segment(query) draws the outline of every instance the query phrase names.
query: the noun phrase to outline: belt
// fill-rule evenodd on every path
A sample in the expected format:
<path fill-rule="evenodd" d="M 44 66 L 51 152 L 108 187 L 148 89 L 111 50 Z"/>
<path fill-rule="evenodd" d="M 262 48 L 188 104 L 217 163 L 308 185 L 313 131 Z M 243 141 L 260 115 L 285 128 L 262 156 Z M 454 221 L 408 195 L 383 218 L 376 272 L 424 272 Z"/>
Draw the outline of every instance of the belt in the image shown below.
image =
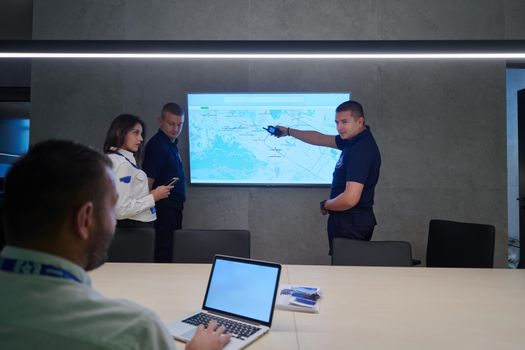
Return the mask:
<path fill-rule="evenodd" d="M 329 213 L 339 213 L 343 214 L 358 213 L 366 213 L 370 212 L 373 213 L 373 207 L 353 207 L 353 208 L 343 211 L 329 211 Z"/>

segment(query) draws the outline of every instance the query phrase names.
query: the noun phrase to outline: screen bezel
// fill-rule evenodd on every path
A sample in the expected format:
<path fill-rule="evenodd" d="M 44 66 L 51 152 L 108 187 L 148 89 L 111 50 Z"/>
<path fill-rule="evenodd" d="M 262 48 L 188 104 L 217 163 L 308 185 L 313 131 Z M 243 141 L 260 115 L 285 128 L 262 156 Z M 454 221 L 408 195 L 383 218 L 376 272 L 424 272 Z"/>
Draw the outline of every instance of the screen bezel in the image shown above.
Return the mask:
<path fill-rule="evenodd" d="M 307 183 L 286 183 L 288 182 L 276 183 L 238 182 L 238 180 L 231 182 L 224 182 L 224 181 L 213 183 L 194 182 L 192 178 L 191 159 L 191 143 L 189 139 L 190 132 L 189 119 L 190 119 L 189 100 L 190 95 L 270 95 L 292 95 L 296 94 L 303 95 L 317 95 L 324 94 L 328 95 L 333 94 L 347 94 L 349 99 L 353 98 L 351 91 L 346 91 L 302 92 L 213 92 L 191 91 L 186 94 L 186 102 L 187 109 L 186 124 L 188 124 L 188 163 L 189 183 L 191 186 L 202 187 L 260 187 L 264 188 L 273 187 L 313 188 L 330 188 L 332 184 L 330 182 L 325 184 Z M 335 107 L 334 109 L 334 116 L 335 114 Z"/>

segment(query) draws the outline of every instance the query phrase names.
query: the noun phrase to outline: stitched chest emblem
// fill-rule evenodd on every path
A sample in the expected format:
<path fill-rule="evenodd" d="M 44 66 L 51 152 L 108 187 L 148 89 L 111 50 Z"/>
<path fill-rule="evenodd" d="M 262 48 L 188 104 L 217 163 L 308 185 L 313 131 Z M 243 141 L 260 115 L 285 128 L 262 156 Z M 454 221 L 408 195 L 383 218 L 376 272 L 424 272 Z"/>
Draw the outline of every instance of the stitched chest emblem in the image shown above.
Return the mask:
<path fill-rule="evenodd" d="M 343 156 L 342 153 L 338 160 L 335 166 L 336 169 L 342 167 L 343 165 Z"/>

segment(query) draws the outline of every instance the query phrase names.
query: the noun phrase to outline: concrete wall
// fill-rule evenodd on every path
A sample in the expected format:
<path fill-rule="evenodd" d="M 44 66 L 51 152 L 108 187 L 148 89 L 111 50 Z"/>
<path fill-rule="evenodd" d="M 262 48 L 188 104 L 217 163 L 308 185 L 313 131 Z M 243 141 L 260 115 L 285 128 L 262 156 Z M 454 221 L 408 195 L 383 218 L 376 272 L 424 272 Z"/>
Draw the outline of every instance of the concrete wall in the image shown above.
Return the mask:
<path fill-rule="evenodd" d="M 32 0 L 2 0 L 0 3 L 0 40 L 31 40 L 32 36 L 32 13 L 33 5 Z M 31 70 L 31 63 L 29 59 L 7 60 L 3 59 L 0 63 L 0 87 L 26 87 L 30 86 L 31 78 L 30 74 Z"/>
<path fill-rule="evenodd" d="M 507 238 L 505 61 L 271 61 L 63 60 L 34 62 L 32 74 L 32 123 L 31 138 L 33 142 L 53 137 L 73 139 L 100 148 L 110 120 L 122 112 L 138 114 L 147 121 L 150 137 L 155 130 L 160 107 L 167 101 L 176 101 L 185 105 L 186 92 L 226 92 L 351 91 L 353 98 L 363 103 L 369 124 L 380 146 L 383 160 L 375 207 L 379 224 L 374 235 L 375 240 L 407 240 L 412 243 L 414 257 L 424 260 L 429 219 L 438 218 L 495 224 L 497 233 L 496 266 L 505 266 Z M 146 40 L 263 39 L 287 40 L 300 39 L 525 39 L 525 4 L 521 1 L 471 0 L 461 1 L 382 0 L 276 1 L 245 0 L 213 1 L 128 0 L 98 1 L 34 0 L 33 39 L 142 39 Z M 318 202 L 328 196 L 328 188 L 189 187 L 183 227 L 188 228 L 248 228 L 252 234 L 252 257 L 285 263 L 328 264 L 325 218 L 318 215 Z M 188 172 L 187 127 L 181 137 L 181 152 Z"/>

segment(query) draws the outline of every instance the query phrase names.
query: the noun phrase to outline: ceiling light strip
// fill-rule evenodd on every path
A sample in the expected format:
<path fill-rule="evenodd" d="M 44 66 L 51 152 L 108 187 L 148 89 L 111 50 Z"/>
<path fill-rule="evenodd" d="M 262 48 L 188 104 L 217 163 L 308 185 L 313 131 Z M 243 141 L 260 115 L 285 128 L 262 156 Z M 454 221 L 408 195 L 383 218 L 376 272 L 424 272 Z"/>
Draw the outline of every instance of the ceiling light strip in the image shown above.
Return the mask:
<path fill-rule="evenodd" d="M 29 52 L 0 52 L 0 58 L 86 58 L 93 59 L 97 58 L 140 59 L 510 59 L 525 59 L 525 52 L 503 53 L 488 53 L 484 52 L 474 53 L 80 53 L 70 53 L 62 52 L 51 53 Z"/>
<path fill-rule="evenodd" d="M 373 41 L 367 40 L 345 41 L 315 40 L 311 41 L 233 40 L 229 41 L 197 40 L 150 41 L 136 40 L 0 40 L 0 58 L 65 58 L 168 59 L 468 59 L 486 59 L 523 60 L 525 56 L 525 40 L 418 40 L 394 41 L 385 40 Z"/>

